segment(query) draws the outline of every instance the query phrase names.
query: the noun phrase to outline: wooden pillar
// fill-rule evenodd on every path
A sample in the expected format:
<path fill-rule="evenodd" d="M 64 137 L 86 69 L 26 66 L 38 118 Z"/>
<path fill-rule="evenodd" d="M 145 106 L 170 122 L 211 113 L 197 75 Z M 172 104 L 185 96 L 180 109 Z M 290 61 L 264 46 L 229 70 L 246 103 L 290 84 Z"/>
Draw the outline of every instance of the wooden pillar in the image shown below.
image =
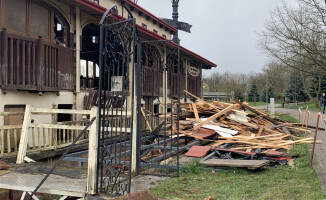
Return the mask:
<path fill-rule="evenodd" d="M 80 23 L 81 17 L 80 13 L 80 9 L 78 8 L 76 8 L 76 24 L 75 22 L 76 28 L 76 48 L 76 92 L 79 93 L 80 91 L 80 57 L 81 45 L 81 41 L 82 29 Z"/>
<path fill-rule="evenodd" d="M 90 120 L 91 119 L 96 116 L 96 119 L 91 126 L 89 132 L 89 146 L 88 161 L 88 165 L 87 184 L 87 193 L 92 195 L 97 193 L 96 192 L 96 188 L 97 166 L 98 143 L 98 124 L 99 116 L 98 107 L 93 107 L 91 110 Z"/>
<path fill-rule="evenodd" d="M 166 69 L 164 72 L 163 70 L 163 86 L 162 84 L 163 90 L 163 99 L 162 103 L 163 101 L 162 109 L 159 109 L 165 113 L 167 113 L 167 105 L 166 107 L 167 101 L 166 102 L 167 96 L 167 74 L 168 76 L 167 71 L 167 52 L 166 46 L 164 46 L 163 53 L 163 65 L 164 69 Z"/>
<path fill-rule="evenodd" d="M 32 109 L 31 105 L 26 105 L 24 119 L 21 131 L 21 135 L 18 152 L 16 164 L 20 164 L 24 163 L 24 158 L 26 155 L 28 139 L 29 126 L 30 122 L 31 114 L 31 109 Z"/>
<path fill-rule="evenodd" d="M 43 40 L 41 36 L 38 40 L 37 45 L 37 62 L 36 66 L 37 76 L 37 85 L 38 91 L 41 96 L 42 92 L 43 80 L 44 66 L 44 49 Z"/>
<path fill-rule="evenodd" d="M 2 32 L 1 33 L 1 44 L 0 49 L 1 47 L 1 64 L 0 62 L 1 68 L 0 66 L 1 73 L 0 82 L 1 88 L 3 93 L 6 94 L 6 86 L 8 82 L 7 80 L 8 80 L 7 72 L 8 70 L 8 34 L 6 29 L 4 28 Z"/>

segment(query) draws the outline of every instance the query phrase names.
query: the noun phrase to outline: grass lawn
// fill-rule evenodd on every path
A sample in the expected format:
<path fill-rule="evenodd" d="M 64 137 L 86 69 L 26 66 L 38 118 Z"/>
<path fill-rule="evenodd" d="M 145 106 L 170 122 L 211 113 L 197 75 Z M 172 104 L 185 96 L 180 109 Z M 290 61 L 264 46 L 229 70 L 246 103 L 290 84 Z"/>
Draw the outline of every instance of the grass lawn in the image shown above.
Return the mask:
<path fill-rule="evenodd" d="M 266 102 L 248 102 L 248 105 L 251 106 L 259 106 L 266 105 Z"/>
<path fill-rule="evenodd" d="M 290 115 L 287 114 L 275 113 L 275 116 L 280 119 L 283 120 L 294 123 L 297 123 L 298 121 L 298 120 Z"/>
<path fill-rule="evenodd" d="M 295 200 L 325 199 L 321 189 L 320 182 L 313 168 L 309 166 L 309 157 L 307 144 L 301 144 L 293 147 L 289 153 L 300 156 L 294 162 L 294 167 L 287 165 L 280 165 L 275 169 L 266 169 L 259 171 L 248 171 L 248 170 L 232 168 L 226 171 L 222 171 L 213 173 L 212 169 L 204 169 L 197 160 L 192 163 L 185 166 L 180 169 L 180 177 L 176 178 L 171 178 L 161 182 L 158 186 L 151 188 L 150 192 L 160 198 L 165 200 L 176 200 L 180 199 L 191 200 L 202 200 L 214 195 L 215 199 L 228 200 L 273 200 L 278 199 Z M 280 118 L 294 122 L 297 120 L 288 115 L 279 115 Z"/>
<path fill-rule="evenodd" d="M 286 104 L 285 103 L 285 108 L 294 109 L 298 109 L 300 107 L 302 110 L 303 111 L 305 110 L 307 106 L 309 106 L 307 107 L 311 110 L 309 111 L 320 111 L 318 110 L 322 108 L 320 107 L 321 108 L 316 108 L 315 105 L 315 103 L 311 102 L 305 102 L 307 103 L 303 103 L 296 106 L 289 106 Z"/>

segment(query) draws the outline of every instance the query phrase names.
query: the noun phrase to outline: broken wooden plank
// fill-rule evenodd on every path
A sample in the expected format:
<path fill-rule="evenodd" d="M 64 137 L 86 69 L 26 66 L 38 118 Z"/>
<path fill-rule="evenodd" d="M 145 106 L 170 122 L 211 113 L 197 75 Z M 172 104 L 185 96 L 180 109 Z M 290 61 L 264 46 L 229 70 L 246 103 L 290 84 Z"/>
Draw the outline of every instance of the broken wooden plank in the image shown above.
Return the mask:
<path fill-rule="evenodd" d="M 209 159 L 207 160 L 199 162 L 201 163 L 201 164 L 206 166 L 221 167 L 234 167 L 245 168 L 258 169 L 263 167 L 267 165 L 270 162 L 267 160 L 240 160 L 222 159 Z"/>
<path fill-rule="evenodd" d="M 224 109 L 210 117 L 205 120 L 205 121 L 198 124 L 194 127 L 194 130 L 199 128 L 203 125 L 208 123 L 213 120 L 214 120 L 219 117 L 225 114 L 226 114 L 236 107 L 238 106 L 236 105 L 232 105 Z"/>

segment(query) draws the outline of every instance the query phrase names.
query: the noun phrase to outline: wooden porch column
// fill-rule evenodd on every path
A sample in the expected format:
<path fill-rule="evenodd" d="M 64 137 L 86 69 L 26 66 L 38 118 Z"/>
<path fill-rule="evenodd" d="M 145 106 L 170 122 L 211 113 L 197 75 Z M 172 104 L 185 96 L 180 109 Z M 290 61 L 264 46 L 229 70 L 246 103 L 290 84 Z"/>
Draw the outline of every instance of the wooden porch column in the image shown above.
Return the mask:
<path fill-rule="evenodd" d="M 96 116 L 96 120 L 93 123 L 90 128 L 89 135 L 89 146 L 88 161 L 88 165 L 87 184 L 87 193 L 92 195 L 96 194 L 96 190 L 97 164 L 98 142 L 98 122 L 99 118 L 98 107 L 93 107 L 91 110 L 90 120 L 91 119 Z"/>
<path fill-rule="evenodd" d="M 38 91 L 41 96 L 42 93 L 42 86 L 44 85 L 43 82 L 44 63 L 44 49 L 43 40 L 41 36 L 38 40 L 37 45 L 37 68 L 36 66 L 37 72 L 37 85 Z"/>
<path fill-rule="evenodd" d="M 81 41 L 80 37 L 82 34 L 82 29 L 80 24 L 80 20 L 81 16 L 80 13 L 80 9 L 76 7 L 76 24 L 75 22 L 76 28 L 76 48 L 76 92 L 79 93 L 80 91 L 80 57 L 81 45 Z M 79 103 L 77 102 L 76 102 L 77 104 Z"/>
<path fill-rule="evenodd" d="M 0 74 L 0 83 L 3 94 L 6 94 L 6 86 L 8 82 L 7 80 L 8 80 L 7 72 L 8 68 L 8 34 L 6 29 L 4 28 L 1 34 L 1 35 L 0 39 L 2 40 L 0 48 L 1 48 L 1 59 L 0 68 L 2 76 L 2 78 Z"/>

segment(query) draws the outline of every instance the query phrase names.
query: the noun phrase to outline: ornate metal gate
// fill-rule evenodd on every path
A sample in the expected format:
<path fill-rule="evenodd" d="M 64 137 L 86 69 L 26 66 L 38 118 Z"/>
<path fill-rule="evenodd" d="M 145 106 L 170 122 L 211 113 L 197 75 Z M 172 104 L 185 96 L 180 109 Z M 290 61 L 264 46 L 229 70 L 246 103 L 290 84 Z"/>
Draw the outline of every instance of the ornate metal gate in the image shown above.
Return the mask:
<path fill-rule="evenodd" d="M 100 50 L 99 65 L 100 69 L 99 100 L 98 104 L 100 109 L 99 132 L 98 179 L 98 192 L 113 196 L 123 195 L 130 192 L 131 170 L 131 135 L 133 128 L 134 86 L 134 55 L 135 43 L 137 39 L 135 19 L 132 17 L 131 12 L 122 5 L 118 7 L 115 5 L 104 14 L 100 24 Z"/>
<path fill-rule="evenodd" d="M 143 98 L 137 98 L 138 120 L 137 132 L 138 136 L 137 157 L 137 174 L 165 175 L 170 176 L 179 176 L 179 121 L 180 99 L 180 73 L 181 69 L 180 58 L 180 46 L 167 39 L 166 41 L 142 41 L 137 44 L 137 82 L 140 82 L 141 87 L 137 87 L 137 97 Z"/>

